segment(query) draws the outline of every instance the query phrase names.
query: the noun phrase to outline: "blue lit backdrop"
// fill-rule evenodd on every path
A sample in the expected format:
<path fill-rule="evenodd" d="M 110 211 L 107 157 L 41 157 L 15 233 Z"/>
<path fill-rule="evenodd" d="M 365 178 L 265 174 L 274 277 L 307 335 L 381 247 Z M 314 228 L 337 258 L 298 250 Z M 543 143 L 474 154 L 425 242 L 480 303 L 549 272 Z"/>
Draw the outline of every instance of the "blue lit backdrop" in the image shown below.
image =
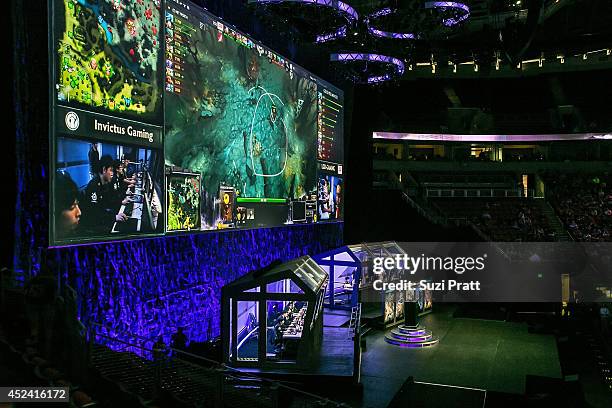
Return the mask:
<path fill-rule="evenodd" d="M 85 325 L 97 322 L 108 326 L 120 337 L 131 339 L 124 332 L 150 339 L 163 335 L 166 342 L 177 326 L 184 326 L 191 341 L 202 341 L 219 334 L 219 311 L 220 287 L 251 270 L 264 266 L 277 259 L 286 260 L 306 254 L 314 254 L 342 245 L 343 225 L 337 223 L 321 225 L 296 226 L 257 230 L 223 232 L 99 244 L 46 250 L 48 233 L 48 165 L 49 155 L 48 136 L 49 114 L 47 101 L 50 79 L 46 76 L 47 52 L 39 39 L 47 37 L 45 13 L 27 13 L 24 4 L 17 2 L 14 13 L 16 20 L 14 58 L 22 69 L 16 72 L 13 84 L 16 137 L 15 169 L 16 173 L 13 260 L 17 281 L 23 283 L 40 272 L 42 265 L 50 262 L 61 284 L 70 284 L 78 293 L 78 316 Z"/>
<path fill-rule="evenodd" d="M 79 308 L 83 323 L 101 323 L 112 328 L 111 338 L 125 333 L 150 339 L 148 346 L 160 335 L 169 343 L 171 334 L 183 326 L 190 341 L 203 341 L 220 335 L 220 309 L 221 287 L 248 272 L 266 266 L 276 259 L 287 260 L 306 254 L 314 254 L 341 245 L 342 223 L 325 225 L 297 226 L 257 230 L 224 232 L 152 239 L 56 249 L 49 252 L 64 272 L 62 279 L 75 287 L 79 295 Z"/>

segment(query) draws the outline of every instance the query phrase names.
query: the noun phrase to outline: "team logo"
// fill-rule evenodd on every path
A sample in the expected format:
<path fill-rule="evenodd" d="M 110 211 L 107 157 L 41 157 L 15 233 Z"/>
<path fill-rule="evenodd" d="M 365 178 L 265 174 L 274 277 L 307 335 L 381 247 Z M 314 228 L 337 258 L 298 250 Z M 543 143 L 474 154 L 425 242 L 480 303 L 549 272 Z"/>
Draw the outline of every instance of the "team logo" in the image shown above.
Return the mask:
<path fill-rule="evenodd" d="M 78 116 L 75 112 L 71 111 L 66 114 L 65 121 L 66 126 L 69 130 L 74 131 L 78 129 L 79 125 L 79 118 Z"/>
<path fill-rule="evenodd" d="M 97 196 L 96 192 L 93 192 L 91 195 L 91 202 L 93 203 L 97 203 Z"/>

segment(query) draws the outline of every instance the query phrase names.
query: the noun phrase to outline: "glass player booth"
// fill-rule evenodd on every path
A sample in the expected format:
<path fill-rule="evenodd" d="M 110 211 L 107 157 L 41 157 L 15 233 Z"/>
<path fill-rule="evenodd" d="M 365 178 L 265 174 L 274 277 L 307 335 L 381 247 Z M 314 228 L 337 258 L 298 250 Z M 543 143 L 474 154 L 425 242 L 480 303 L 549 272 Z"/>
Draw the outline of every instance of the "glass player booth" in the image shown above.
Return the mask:
<path fill-rule="evenodd" d="M 325 292 L 329 278 L 327 273 L 310 256 L 304 256 L 285 263 L 249 273 L 222 288 L 222 332 L 224 361 L 235 367 L 272 367 L 281 365 L 285 367 L 304 368 L 314 363 L 320 350 L 323 333 L 323 307 Z"/>
<path fill-rule="evenodd" d="M 349 247 L 345 246 L 314 256 L 313 259 L 329 274 L 329 283 L 324 300 L 324 304 L 326 308 L 331 309 L 352 310 L 359 302 L 359 291 L 362 265 L 361 261 Z"/>
<path fill-rule="evenodd" d="M 422 315 L 432 310 L 432 295 L 430 291 L 417 289 L 413 290 L 397 291 L 388 290 L 384 291 L 376 291 L 374 287 L 374 281 L 381 278 L 385 281 L 390 282 L 397 280 L 404 276 L 404 272 L 396 269 L 387 270 L 381 275 L 373 274 L 373 258 L 392 258 L 398 255 L 402 256 L 407 254 L 397 242 L 388 241 L 386 242 L 378 242 L 364 243 L 348 246 L 349 250 L 354 258 L 358 259 L 361 265 L 360 270 L 361 274 L 358 282 L 359 286 L 360 300 L 364 302 L 362 314 L 368 316 L 377 316 L 377 322 L 380 327 L 387 328 L 404 323 L 404 302 L 415 302 L 417 307 L 417 314 Z"/>

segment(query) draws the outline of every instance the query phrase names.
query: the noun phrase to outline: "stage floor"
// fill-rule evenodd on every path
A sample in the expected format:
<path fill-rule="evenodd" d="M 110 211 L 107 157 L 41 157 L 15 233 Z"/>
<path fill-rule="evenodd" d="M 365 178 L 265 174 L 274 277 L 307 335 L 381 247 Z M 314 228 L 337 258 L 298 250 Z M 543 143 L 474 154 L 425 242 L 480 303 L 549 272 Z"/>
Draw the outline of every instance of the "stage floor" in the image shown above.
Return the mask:
<path fill-rule="evenodd" d="M 348 382 L 352 381 L 353 371 L 353 358 L 354 350 L 351 329 L 342 327 L 323 327 L 323 336 L 320 355 L 317 364 L 309 370 L 278 367 L 268 368 L 238 368 L 241 371 L 264 375 L 273 378 L 282 378 L 305 381 L 308 377 L 312 377 L 316 380 L 323 376 L 328 378 L 328 380 L 334 379 Z"/>
<path fill-rule="evenodd" d="M 323 316 L 323 323 L 325 327 L 338 327 L 347 326 L 350 320 L 351 312 L 346 310 L 325 310 Z"/>
<path fill-rule="evenodd" d="M 525 378 L 526 374 L 557 378 L 561 378 L 561 370 L 554 336 L 528 333 L 526 324 L 500 321 L 452 318 L 454 307 L 435 305 L 434 312 L 422 318 L 421 323 L 440 338 L 440 343 L 431 348 L 419 349 L 400 348 L 384 342 L 384 331 L 379 331 L 367 336 L 367 351 L 362 354 L 362 381 L 364 389 L 362 407 L 386 407 L 407 378 L 411 375 L 417 381 L 476 388 L 502 392 L 523 394 L 525 390 Z"/>

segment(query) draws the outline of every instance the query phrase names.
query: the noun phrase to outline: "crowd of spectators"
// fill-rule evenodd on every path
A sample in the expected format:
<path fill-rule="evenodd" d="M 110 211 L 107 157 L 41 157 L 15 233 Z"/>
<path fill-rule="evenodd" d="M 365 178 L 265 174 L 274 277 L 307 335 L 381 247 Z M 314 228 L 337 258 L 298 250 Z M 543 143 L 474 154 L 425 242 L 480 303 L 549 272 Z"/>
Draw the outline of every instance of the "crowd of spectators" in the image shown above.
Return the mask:
<path fill-rule="evenodd" d="M 479 219 L 474 219 L 474 224 L 495 241 L 517 241 L 530 242 L 553 241 L 555 238 L 554 233 L 547 225 L 547 220 L 535 203 L 523 200 L 520 201 L 516 200 L 500 200 L 498 201 L 486 202 L 482 214 Z"/>
<path fill-rule="evenodd" d="M 524 150 L 526 151 L 514 151 L 504 152 L 503 161 L 542 161 L 546 160 L 546 159 L 542 152 L 536 151 Z"/>
<path fill-rule="evenodd" d="M 487 237 L 493 241 L 506 242 L 554 241 L 556 237 L 537 203 L 532 200 L 507 198 L 503 199 L 489 199 L 480 198 L 476 199 L 439 199 L 434 202 L 449 219 L 458 219 L 462 218 L 471 223 Z"/>
<path fill-rule="evenodd" d="M 577 241 L 594 242 L 611 241 L 612 223 L 612 177 L 608 174 L 549 174 L 545 177 L 547 189 L 547 196 L 557 214 L 573 237 Z"/>

